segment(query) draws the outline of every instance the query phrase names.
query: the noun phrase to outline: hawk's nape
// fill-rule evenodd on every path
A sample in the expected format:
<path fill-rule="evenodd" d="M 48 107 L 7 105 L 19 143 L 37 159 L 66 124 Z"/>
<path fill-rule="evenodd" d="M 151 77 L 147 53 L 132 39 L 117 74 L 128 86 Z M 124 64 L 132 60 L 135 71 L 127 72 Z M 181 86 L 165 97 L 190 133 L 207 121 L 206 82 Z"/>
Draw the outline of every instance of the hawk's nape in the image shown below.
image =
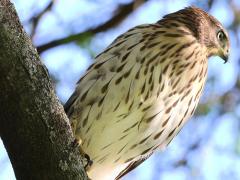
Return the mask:
<path fill-rule="evenodd" d="M 206 81 L 208 57 L 215 55 L 222 57 L 226 62 L 229 52 L 229 41 L 227 33 L 219 21 L 199 8 L 189 7 L 165 16 L 155 24 L 146 24 L 135 27 L 120 36 L 103 52 L 96 57 L 95 63 L 90 66 L 84 76 L 79 80 L 75 92 L 67 103 L 66 107 L 76 138 L 81 140 L 82 149 L 91 157 L 93 163 L 88 173 L 90 178 L 94 180 L 112 180 L 120 177 L 138 165 L 156 150 L 166 147 L 187 121 L 194 113 Z"/>

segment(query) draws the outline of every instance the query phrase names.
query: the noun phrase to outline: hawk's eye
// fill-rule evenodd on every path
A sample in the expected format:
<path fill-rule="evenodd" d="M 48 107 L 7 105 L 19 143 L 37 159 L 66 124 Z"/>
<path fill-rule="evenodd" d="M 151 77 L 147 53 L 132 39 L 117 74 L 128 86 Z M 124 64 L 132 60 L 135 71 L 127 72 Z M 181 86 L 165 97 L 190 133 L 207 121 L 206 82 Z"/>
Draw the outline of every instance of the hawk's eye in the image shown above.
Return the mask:
<path fill-rule="evenodd" d="M 224 32 L 221 30 L 217 33 L 217 37 L 220 42 L 222 42 L 224 40 L 225 36 Z"/>

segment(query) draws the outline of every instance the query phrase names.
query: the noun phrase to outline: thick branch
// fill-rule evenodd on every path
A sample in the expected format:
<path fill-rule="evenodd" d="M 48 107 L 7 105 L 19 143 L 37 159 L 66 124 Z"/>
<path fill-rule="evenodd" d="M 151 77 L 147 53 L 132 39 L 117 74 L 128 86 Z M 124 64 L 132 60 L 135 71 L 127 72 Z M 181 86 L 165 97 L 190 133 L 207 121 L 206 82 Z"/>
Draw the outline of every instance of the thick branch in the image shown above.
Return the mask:
<path fill-rule="evenodd" d="M 91 28 L 87 30 L 84 32 L 82 32 L 65 37 L 60 39 L 54 40 L 48 43 L 41 45 L 37 47 L 37 51 L 40 53 L 51 48 L 61 45 L 75 41 L 81 40 L 85 35 L 93 35 L 100 32 L 103 32 L 118 25 L 119 24 L 130 14 L 131 14 L 133 10 L 134 10 L 148 0 L 137 0 L 121 6 L 119 6 L 119 7 L 116 12 L 116 13 L 113 17 L 103 24 L 95 28 Z"/>
<path fill-rule="evenodd" d="M 42 64 L 36 51 L 20 24 L 13 5 L 7 0 L 0 0 L 0 92 L 0 134 L 9 155 L 17 179 L 33 179 L 37 180 L 48 179 L 56 179 L 73 180 L 86 179 L 86 175 L 83 169 L 78 149 L 73 147 L 72 143 L 74 139 L 70 127 L 69 122 L 61 104 L 55 95 L 53 88 L 50 82 L 48 73 L 46 69 Z"/>

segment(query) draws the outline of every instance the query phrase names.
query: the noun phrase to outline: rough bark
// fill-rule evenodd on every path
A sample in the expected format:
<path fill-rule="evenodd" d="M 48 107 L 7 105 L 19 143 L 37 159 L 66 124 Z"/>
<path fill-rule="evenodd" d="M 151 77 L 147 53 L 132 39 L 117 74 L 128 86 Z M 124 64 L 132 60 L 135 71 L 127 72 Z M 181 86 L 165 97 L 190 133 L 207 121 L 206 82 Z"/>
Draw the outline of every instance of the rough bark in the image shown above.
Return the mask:
<path fill-rule="evenodd" d="M 36 50 L 32 45 L 31 41 L 24 31 L 20 23 L 15 10 L 9 0 L 0 0 L 0 134 L 9 156 L 17 179 L 32 179 L 36 180 L 41 179 L 65 179 L 63 180 L 87 179 L 86 174 L 83 169 L 80 154 L 78 148 L 74 147 L 72 143 L 74 139 L 69 123 L 69 121 L 64 111 L 62 106 L 56 96 L 52 85 L 51 84 L 47 70 L 41 62 Z"/>

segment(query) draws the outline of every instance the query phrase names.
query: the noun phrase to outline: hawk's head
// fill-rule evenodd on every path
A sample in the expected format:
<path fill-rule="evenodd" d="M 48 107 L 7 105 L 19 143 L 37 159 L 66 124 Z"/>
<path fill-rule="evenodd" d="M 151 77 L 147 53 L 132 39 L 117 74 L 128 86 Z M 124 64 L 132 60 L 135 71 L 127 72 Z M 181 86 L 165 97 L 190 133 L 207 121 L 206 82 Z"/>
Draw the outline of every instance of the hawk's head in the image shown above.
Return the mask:
<path fill-rule="evenodd" d="M 163 21 L 177 21 L 181 23 L 189 29 L 189 30 L 196 39 L 202 44 L 206 46 L 208 54 L 207 55 L 208 57 L 213 56 L 218 56 L 222 58 L 225 62 L 227 62 L 229 53 L 229 39 L 228 35 L 226 31 L 218 20 L 201 9 L 194 7 L 188 7 L 186 8 L 181 10 L 165 16 L 164 17 Z"/>

